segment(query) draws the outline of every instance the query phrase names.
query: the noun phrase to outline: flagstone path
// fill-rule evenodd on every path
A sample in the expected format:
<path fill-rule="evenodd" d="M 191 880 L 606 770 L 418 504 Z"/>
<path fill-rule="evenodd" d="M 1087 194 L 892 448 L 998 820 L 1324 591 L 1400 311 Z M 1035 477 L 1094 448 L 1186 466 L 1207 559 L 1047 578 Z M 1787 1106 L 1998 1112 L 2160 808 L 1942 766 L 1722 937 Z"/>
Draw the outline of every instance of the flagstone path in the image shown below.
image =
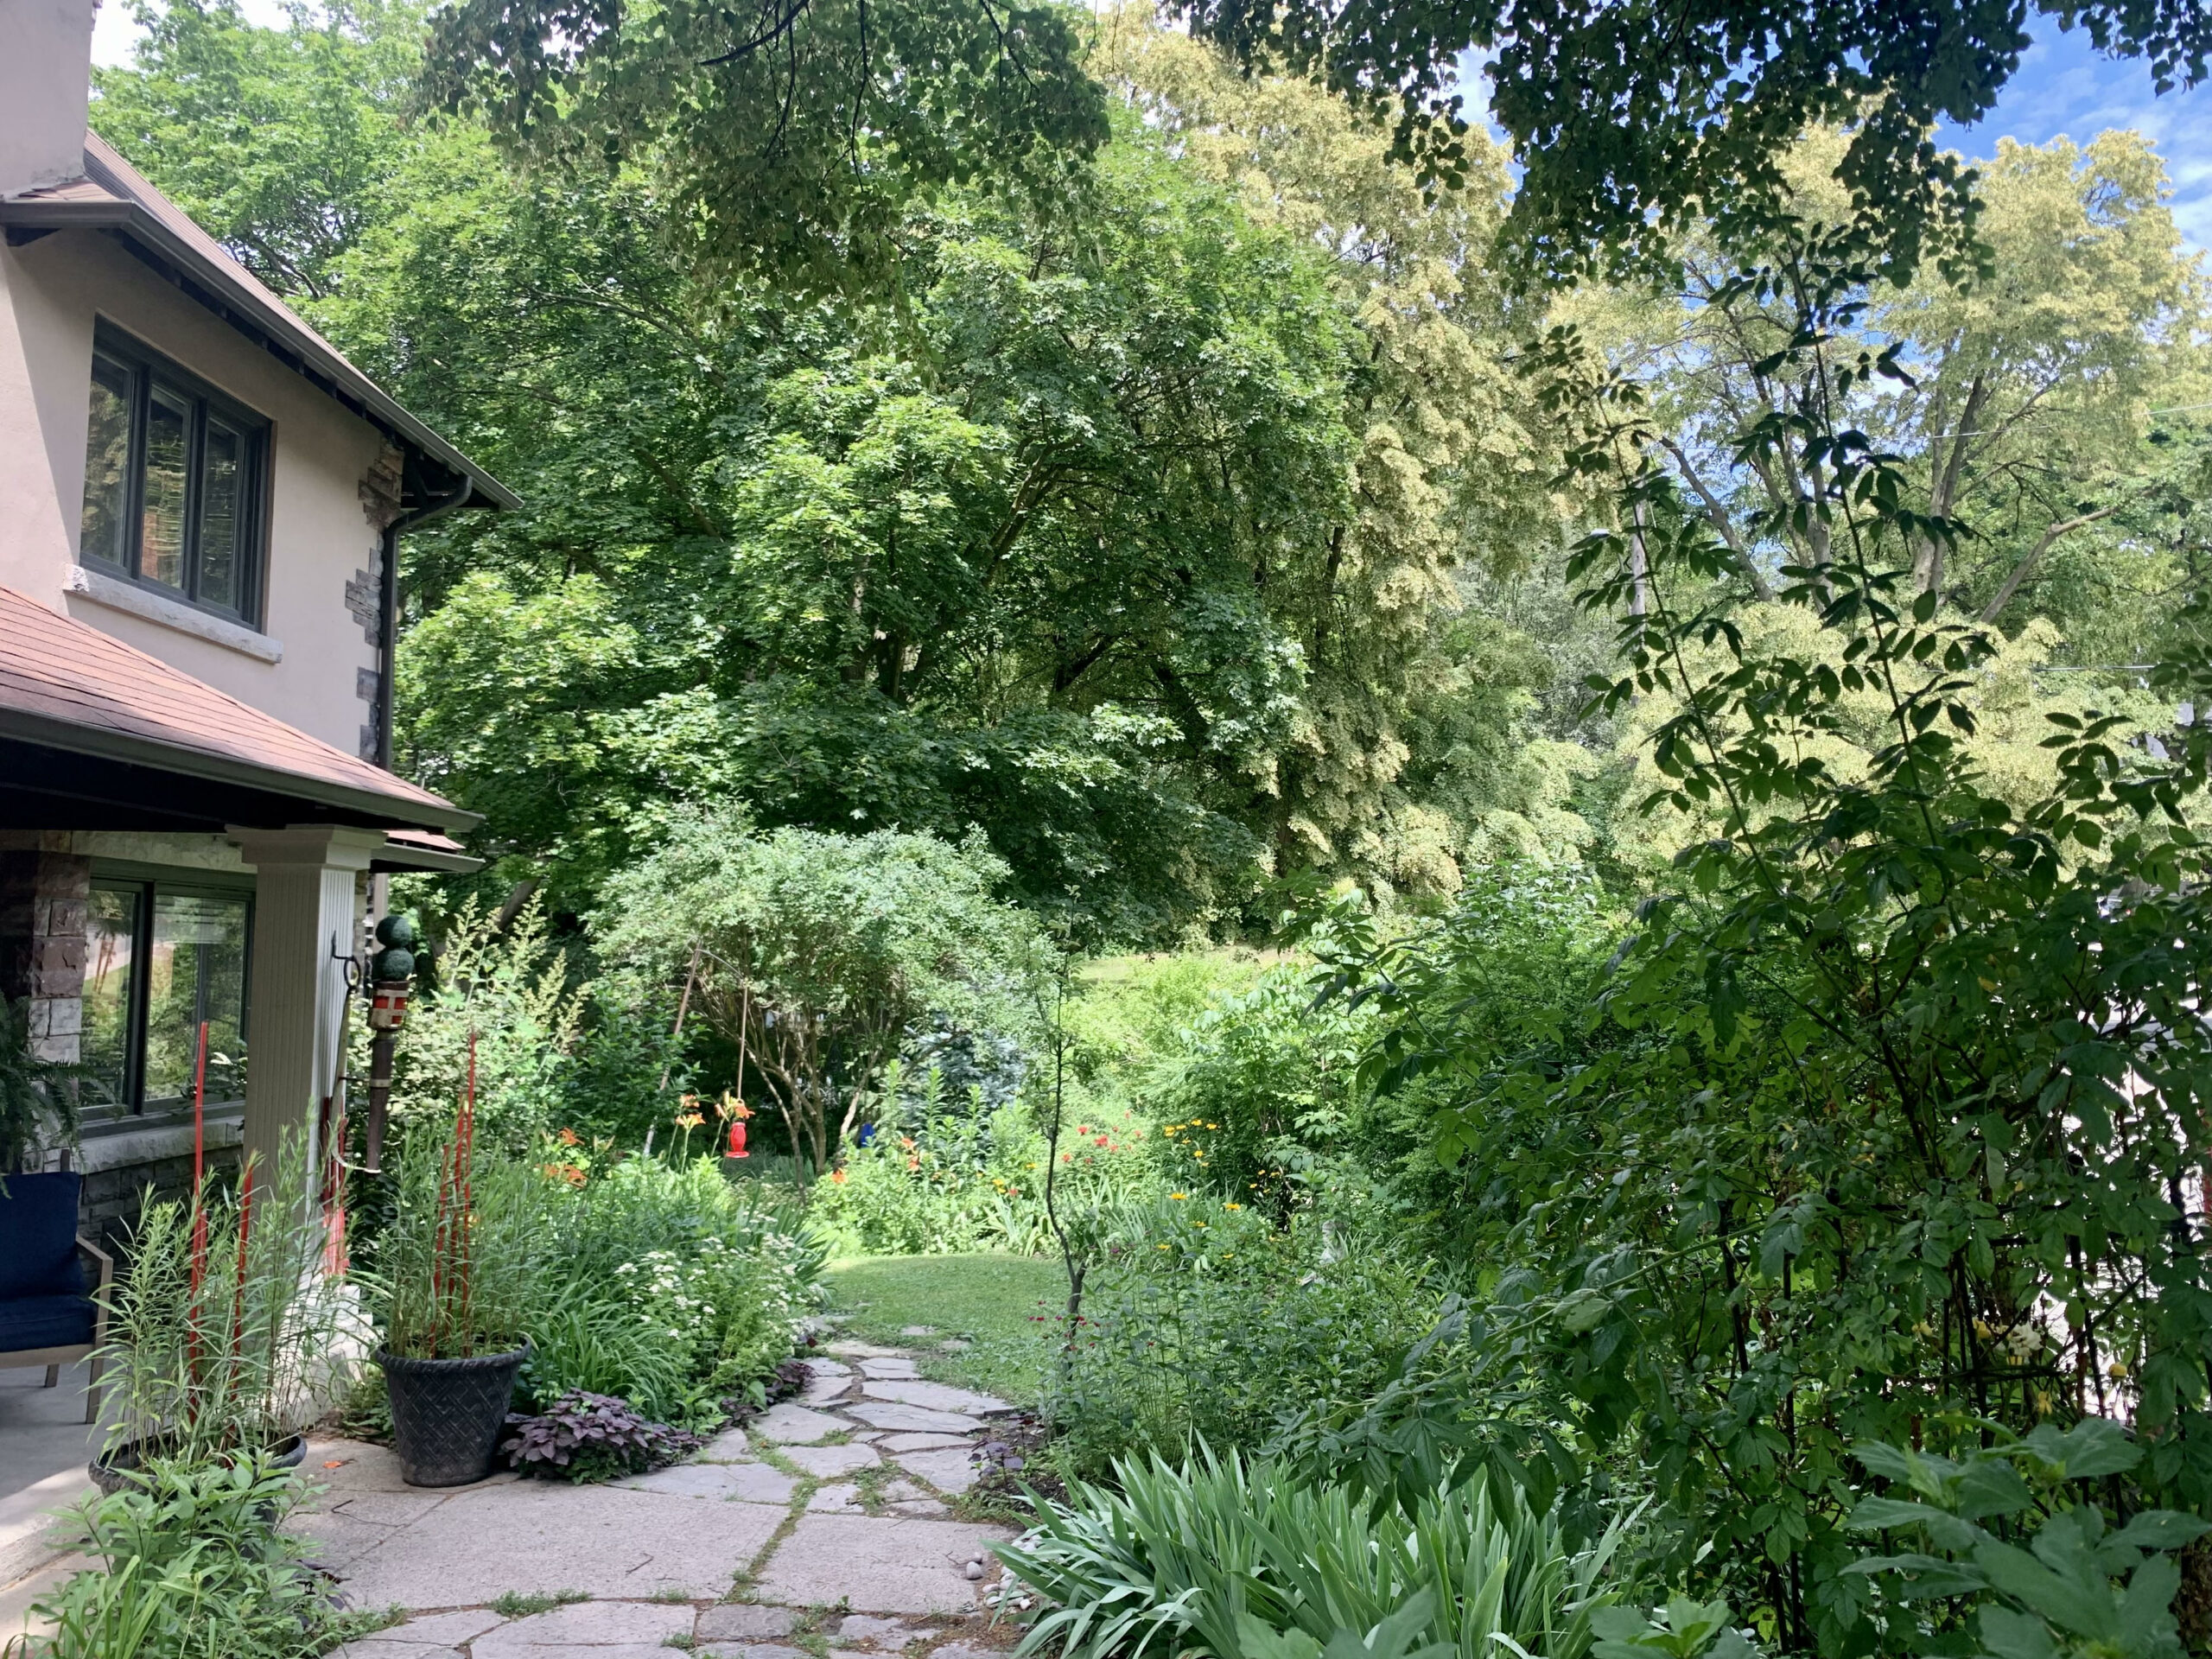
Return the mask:
<path fill-rule="evenodd" d="M 842 1340 L 829 1344 L 804 1393 L 714 1440 L 695 1461 L 607 1484 L 577 1487 L 504 1476 L 449 1493 L 405 1487 L 388 1449 L 346 1440 L 312 1443 L 305 1467 L 328 1487 L 293 1524 L 315 1540 L 355 1607 L 404 1607 L 405 1621 L 341 1649 L 345 1659 L 665 1659 L 671 1647 L 723 1659 L 808 1659 L 830 1647 L 977 1659 L 1011 1643 L 1011 1631 L 984 1625 L 978 1598 L 999 1574 L 987 1546 L 1010 1530 L 952 1518 L 948 1501 L 969 1488 L 987 1419 L 1012 1410 L 1004 1401 L 919 1378 L 912 1353 Z"/>

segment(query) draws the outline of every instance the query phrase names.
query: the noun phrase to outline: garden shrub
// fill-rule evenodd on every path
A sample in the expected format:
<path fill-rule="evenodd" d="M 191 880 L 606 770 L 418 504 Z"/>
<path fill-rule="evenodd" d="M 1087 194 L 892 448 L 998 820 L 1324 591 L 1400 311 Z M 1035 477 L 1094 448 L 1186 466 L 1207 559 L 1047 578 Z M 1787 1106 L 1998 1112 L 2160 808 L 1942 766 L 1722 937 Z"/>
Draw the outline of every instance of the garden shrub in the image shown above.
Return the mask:
<path fill-rule="evenodd" d="M 801 1320 L 818 1305 L 824 1246 L 791 1212 L 757 1183 L 731 1184 L 711 1157 L 677 1166 L 632 1157 L 587 1177 L 581 1185 L 548 1183 L 543 1246 L 547 1263 L 530 1325 L 538 1346 L 524 1378 L 530 1396 L 542 1404 L 571 1389 L 620 1396 L 652 1417 L 690 1427 L 720 1421 L 727 1401 L 760 1402 L 776 1368 L 794 1349 Z"/>
<path fill-rule="evenodd" d="M 1234 1201 L 1202 1200 L 1186 1194 L 1166 1199 L 1116 1230 L 1101 1261 L 1092 1268 L 1079 1324 L 1067 1332 L 1063 1363 L 1048 1389 L 1046 1411 L 1061 1433 L 1053 1452 L 1064 1470 L 1096 1478 L 1116 1458 L 1152 1451 L 1175 1452 L 1195 1436 L 1224 1450 L 1259 1446 L 1287 1423 L 1320 1403 L 1366 1400 L 1435 1321 L 1441 1296 L 1427 1274 L 1365 1236 L 1345 1240 L 1312 1215 L 1285 1229 Z"/>
<path fill-rule="evenodd" d="M 623 1399 L 574 1389 L 559 1396 L 537 1414 L 510 1414 L 506 1427 L 512 1433 L 499 1448 L 512 1467 L 525 1476 L 537 1475 L 582 1483 L 603 1480 L 664 1466 L 700 1448 L 702 1438 L 642 1415 Z"/>
<path fill-rule="evenodd" d="M 226 1465 L 199 1466 L 156 1461 L 143 1469 L 138 1484 L 82 1503 L 71 1515 L 80 1550 L 101 1561 L 100 1567 L 78 1572 L 31 1609 L 54 1627 L 46 1637 L 15 1637 L 4 1649 L 8 1659 L 307 1659 L 383 1623 L 378 1616 L 343 1612 L 333 1586 L 307 1565 L 313 1542 L 281 1534 L 277 1525 L 307 1491 L 297 1477 L 249 1457 Z"/>
<path fill-rule="evenodd" d="M 1039 1598 L 1018 1653 L 1058 1652 L 1071 1659 L 1201 1656 L 1226 1659 L 1275 1650 L 1268 1637 L 1293 1631 L 1327 1644 L 1346 1630 L 1362 1638 L 1419 1599 L 1420 1650 L 1435 1659 L 1494 1659 L 1501 1652 L 1579 1659 L 1591 1648 L 1590 1614 L 1616 1599 L 1606 1576 L 1627 1529 L 1618 1517 L 1598 1539 L 1577 1546 L 1554 1514 L 1534 1512 L 1515 1487 L 1474 1480 L 1425 1494 L 1411 1508 L 1374 1510 L 1359 1495 L 1274 1459 L 1223 1455 L 1202 1446 L 1179 1465 L 1155 1456 L 1116 1462 L 1110 1486 L 1073 1483 L 1067 1503 L 1046 1502 L 1036 1526 L 1013 1545 L 996 1548 L 1009 1573 Z"/>

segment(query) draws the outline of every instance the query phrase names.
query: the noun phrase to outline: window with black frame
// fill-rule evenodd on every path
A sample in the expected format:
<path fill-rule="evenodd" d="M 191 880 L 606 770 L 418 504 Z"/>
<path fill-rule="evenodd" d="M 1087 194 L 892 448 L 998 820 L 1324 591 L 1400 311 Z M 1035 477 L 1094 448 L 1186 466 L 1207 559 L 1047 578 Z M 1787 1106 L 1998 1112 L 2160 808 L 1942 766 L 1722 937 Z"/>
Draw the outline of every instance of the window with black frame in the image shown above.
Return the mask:
<path fill-rule="evenodd" d="M 95 335 L 79 559 L 220 614 L 251 623 L 257 618 L 264 538 L 264 493 L 269 446 L 269 423 L 104 323 Z"/>
<path fill-rule="evenodd" d="M 97 875 L 87 916 L 80 1053 L 87 1070 L 86 1104 L 92 1118 L 158 1114 L 188 1105 L 194 1094 L 199 1026 L 208 1025 L 207 1103 L 214 1106 L 244 1100 L 247 1036 L 247 973 L 251 944 L 251 896 L 239 890 Z"/>

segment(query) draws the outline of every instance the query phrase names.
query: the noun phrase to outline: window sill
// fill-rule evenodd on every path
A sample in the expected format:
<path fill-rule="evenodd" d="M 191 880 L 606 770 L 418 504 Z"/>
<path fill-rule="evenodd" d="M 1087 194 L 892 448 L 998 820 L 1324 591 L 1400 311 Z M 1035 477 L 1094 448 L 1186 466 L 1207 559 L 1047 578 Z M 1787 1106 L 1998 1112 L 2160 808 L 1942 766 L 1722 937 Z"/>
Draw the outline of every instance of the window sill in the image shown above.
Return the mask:
<path fill-rule="evenodd" d="M 241 625 L 219 618 L 122 579 L 79 565 L 72 567 L 65 582 L 66 589 L 93 602 L 238 652 L 269 664 L 281 663 L 284 650 L 280 641 Z"/>
<path fill-rule="evenodd" d="M 99 1123 L 86 1123 L 80 1135 L 76 1166 L 85 1173 L 92 1173 L 163 1160 L 191 1156 L 194 1135 L 189 1110 L 186 1111 L 123 1116 Z M 243 1140 L 242 1109 L 235 1104 L 219 1109 L 212 1105 L 207 1109 L 203 1144 L 211 1149 L 234 1147 Z"/>

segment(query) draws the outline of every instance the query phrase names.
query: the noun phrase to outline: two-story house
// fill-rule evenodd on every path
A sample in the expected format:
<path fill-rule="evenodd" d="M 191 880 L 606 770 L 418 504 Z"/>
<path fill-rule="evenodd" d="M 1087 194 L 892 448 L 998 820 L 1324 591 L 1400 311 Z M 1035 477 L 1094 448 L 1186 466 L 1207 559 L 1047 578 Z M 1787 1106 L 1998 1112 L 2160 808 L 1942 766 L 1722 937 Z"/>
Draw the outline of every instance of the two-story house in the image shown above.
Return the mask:
<path fill-rule="evenodd" d="M 311 1133 L 338 1066 L 340 1018 L 376 871 L 474 868 L 448 836 L 471 826 L 470 815 L 389 771 L 397 540 L 410 526 L 456 507 L 512 508 L 511 493 L 358 371 L 86 127 L 92 0 L 7 0 L 0 5 L 0 994 L 30 1000 L 37 1050 L 89 1065 L 79 1158 L 94 1224 L 130 1209 L 146 1181 L 173 1186 L 187 1156 L 196 1032 L 208 1024 L 211 1135 L 270 1154 L 289 1131 Z"/>

